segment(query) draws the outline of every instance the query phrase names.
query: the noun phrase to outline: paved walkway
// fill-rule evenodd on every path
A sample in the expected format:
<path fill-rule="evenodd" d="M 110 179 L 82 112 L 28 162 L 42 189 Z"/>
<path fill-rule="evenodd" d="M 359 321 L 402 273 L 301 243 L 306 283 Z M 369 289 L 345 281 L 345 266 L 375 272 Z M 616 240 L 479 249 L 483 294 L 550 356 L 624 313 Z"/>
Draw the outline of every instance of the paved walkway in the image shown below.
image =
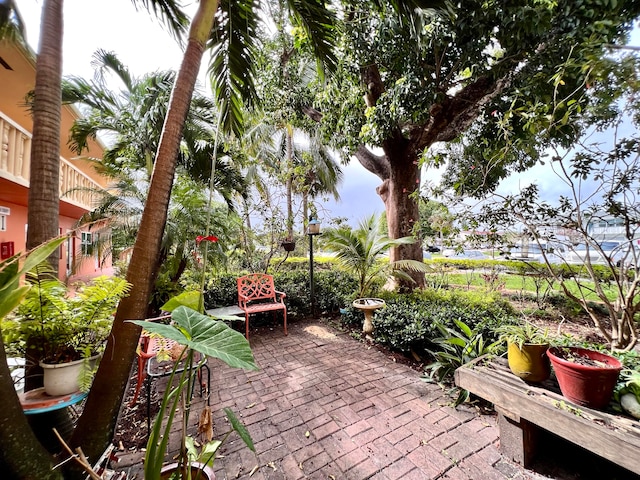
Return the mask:
<path fill-rule="evenodd" d="M 504 459 L 498 451 L 498 430 L 493 416 L 480 416 L 469 407 L 455 409 L 449 406 L 451 401 L 438 386 L 423 382 L 418 372 L 396 363 L 377 350 L 319 322 L 291 323 L 287 337 L 280 328 L 262 328 L 250 337 L 255 358 L 261 369 L 254 372 L 232 369 L 216 360 L 211 360 L 212 380 L 211 404 L 214 412 L 215 435 L 219 436 L 229 429 L 221 408 L 229 407 L 241 417 L 255 443 L 256 455 L 247 448 L 234 432 L 225 443 L 215 464 L 216 479 L 318 479 L 351 480 L 472 479 L 476 480 L 544 478 Z M 121 464 L 141 462 L 141 454 L 123 457 Z M 194 423 L 202 403 L 199 399 L 194 408 Z"/>

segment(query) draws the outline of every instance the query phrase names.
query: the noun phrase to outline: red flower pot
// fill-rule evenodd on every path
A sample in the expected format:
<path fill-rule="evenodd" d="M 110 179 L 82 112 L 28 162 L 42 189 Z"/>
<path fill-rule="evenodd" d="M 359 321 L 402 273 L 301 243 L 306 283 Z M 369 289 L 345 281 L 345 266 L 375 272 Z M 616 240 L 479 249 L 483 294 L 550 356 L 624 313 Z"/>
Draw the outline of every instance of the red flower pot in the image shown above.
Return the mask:
<path fill-rule="evenodd" d="M 606 407 L 612 396 L 622 365 L 615 357 L 599 352 L 578 347 L 550 347 L 547 352 L 557 378 L 560 389 L 564 397 L 577 404 L 591 408 L 600 409 Z"/>

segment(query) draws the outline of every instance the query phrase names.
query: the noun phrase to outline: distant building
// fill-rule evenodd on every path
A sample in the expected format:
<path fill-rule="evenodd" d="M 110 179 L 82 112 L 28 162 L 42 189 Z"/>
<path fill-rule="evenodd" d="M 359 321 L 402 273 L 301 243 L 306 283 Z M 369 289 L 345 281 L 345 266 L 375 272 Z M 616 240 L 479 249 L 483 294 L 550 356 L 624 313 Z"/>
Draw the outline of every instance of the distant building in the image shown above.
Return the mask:
<path fill-rule="evenodd" d="M 625 242 L 628 240 L 623 218 L 616 218 L 612 216 L 602 216 L 595 218 L 591 218 L 587 225 L 587 233 L 595 239 L 599 241 L 614 241 Z"/>
<path fill-rule="evenodd" d="M 32 118 L 25 104 L 27 93 L 33 90 L 35 82 L 35 54 L 25 47 L 13 42 L 0 42 L 0 258 L 4 259 L 25 249 L 26 239 L 31 140 Z M 70 150 L 67 144 L 72 123 L 81 116 L 76 109 L 70 106 L 63 106 L 61 124 L 61 153 L 59 230 L 61 234 L 71 232 L 82 215 L 93 209 L 94 196 L 90 190 L 106 188 L 106 179 L 95 171 L 87 159 L 91 158 L 101 158 L 104 149 L 98 142 L 90 142 L 88 152 L 80 157 Z M 66 280 L 86 279 L 100 275 L 112 273 L 111 256 L 104 256 L 100 250 L 96 230 L 88 228 L 74 233 L 60 250 L 59 270 L 61 279 Z"/>

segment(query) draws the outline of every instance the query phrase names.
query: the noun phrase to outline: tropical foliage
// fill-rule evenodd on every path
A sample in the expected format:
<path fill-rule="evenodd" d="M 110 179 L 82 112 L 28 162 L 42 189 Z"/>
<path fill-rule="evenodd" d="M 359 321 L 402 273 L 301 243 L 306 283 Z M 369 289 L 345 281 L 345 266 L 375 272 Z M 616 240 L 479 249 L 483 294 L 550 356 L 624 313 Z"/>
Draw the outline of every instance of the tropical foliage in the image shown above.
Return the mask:
<path fill-rule="evenodd" d="M 386 235 L 383 217 L 378 215 L 373 215 L 362 220 L 356 230 L 347 227 L 326 231 L 324 242 L 326 248 L 336 253 L 339 261 L 344 268 L 354 273 L 358 279 L 358 289 L 355 296 L 362 297 L 372 293 L 371 288 L 374 281 L 379 278 L 385 279 L 390 276 L 408 279 L 405 270 L 419 271 L 424 272 L 429 270 L 424 263 L 411 260 L 390 262 L 382 258 L 392 246 L 415 243 L 415 238 L 407 237 L 392 239 Z"/>
<path fill-rule="evenodd" d="M 606 110 L 606 81 L 601 82 L 603 95 L 592 95 L 594 85 L 602 78 L 592 67 L 609 53 L 609 45 L 623 45 L 640 9 L 636 3 L 562 0 L 507 3 L 478 1 L 444 5 L 440 2 L 407 2 L 402 17 L 394 9 L 400 2 L 343 2 L 341 39 L 344 50 L 338 73 L 319 94 L 314 107 L 321 113 L 323 129 L 332 140 L 383 181 L 378 191 L 385 204 L 390 238 L 410 235 L 419 216 L 417 198 L 424 156 L 433 166 L 447 165 L 449 182 L 460 192 L 470 194 L 494 188 L 501 178 L 534 165 L 549 146 L 568 147 L 578 136 L 582 127 L 580 114 L 591 106 Z M 416 246 L 400 245 L 391 249 L 390 260 L 421 258 L 420 241 Z"/>

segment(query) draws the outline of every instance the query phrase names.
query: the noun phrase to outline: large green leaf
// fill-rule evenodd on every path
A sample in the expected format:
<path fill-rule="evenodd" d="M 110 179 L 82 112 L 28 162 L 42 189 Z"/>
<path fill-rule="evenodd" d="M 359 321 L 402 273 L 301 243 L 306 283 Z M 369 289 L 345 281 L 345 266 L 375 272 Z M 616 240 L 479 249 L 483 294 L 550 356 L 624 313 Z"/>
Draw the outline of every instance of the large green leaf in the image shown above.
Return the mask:
<path fill-rule="evenodd" d="M 47 259 L 59 245 L 65 241 L 67 237 L 60 237 L 47 242 L 40 246 L 25 254 L 14 256 L 0 264 L 0 319 L 16 308 L 29 289 L 29 286 L 25 286 L 19 287 L 19 281 L 22 275 L 29 271 Z M 22 264 L 19 263 L 24 260 Z"/>
<path fill-rule="evenodd" d="M 198 291 L 186 291 L 168 300 L 161 308 L 163 311 L 172 312 L 180 306 L 186 306 L 192 309 L 197 311 L 199 307 L 202 294 Z"/>
<path fill-rule="evenodd" d="M 221 360 L 231 367 L 253 370 L 258 369 L 253 357 L 249 343 L 241 333 L 235 331 L 222 322 L 211 318 L 185 306 L 180 306 L 172 312 L 172 320 L 174 324 L 168 325 L 144 321 L 133 321 L 131 322 L 141 326 L 146 330 L 175 341 L 207 356 L 217 358 Z"/>

